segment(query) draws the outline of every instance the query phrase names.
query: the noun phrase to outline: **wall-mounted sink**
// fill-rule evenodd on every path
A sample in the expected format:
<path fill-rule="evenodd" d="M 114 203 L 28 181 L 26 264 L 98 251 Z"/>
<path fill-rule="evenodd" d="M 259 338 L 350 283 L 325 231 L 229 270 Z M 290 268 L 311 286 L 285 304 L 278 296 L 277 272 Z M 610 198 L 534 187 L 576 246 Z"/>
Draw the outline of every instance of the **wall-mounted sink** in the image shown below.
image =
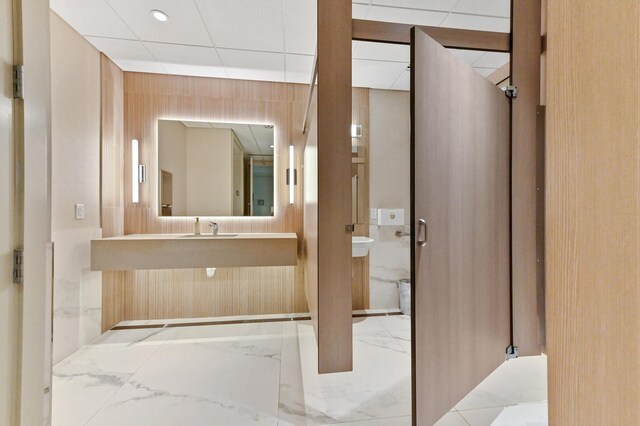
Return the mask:
<path fill-rule="evenodd" d="M 297 266 L 297 235 L 293 233 L 220 233 L 215 236 L 209 233 L 200 235 L 186 234 L 139 234 L 91 240 L 92 270 L 110 271 L 164 269 L 284 266 Z"/>
<path fill-rule="evenodd" d="M 179 238 L 218 238 L 237 237 L 238 235 L 239 234 L 225 233 L 219 233 L 215 235 L 211 234 L 203 234 L 197 235 L 193 234 L 193 235 L 189 234 L 178 237 Z"/>
<path fill-rule="evenodd" d="M 374 242 L 372 238 L 361 236 L 352 236 L 352 257 L 364 257 L 368 255 L 370 249 Z"/>

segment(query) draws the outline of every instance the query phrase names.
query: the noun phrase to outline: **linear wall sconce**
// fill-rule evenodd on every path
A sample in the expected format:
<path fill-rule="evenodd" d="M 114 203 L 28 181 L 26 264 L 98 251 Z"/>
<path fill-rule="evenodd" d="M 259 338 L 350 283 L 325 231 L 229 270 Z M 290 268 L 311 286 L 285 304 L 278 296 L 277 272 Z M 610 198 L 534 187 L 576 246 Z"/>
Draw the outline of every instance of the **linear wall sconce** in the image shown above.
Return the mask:
<path fill-rule="evenodd" d="M 289 204 L 293 206 L 295 199 L 295 190 L 294 186 L 297 185 L 297 172 L 295 168 L 294 159 L 294 146 L 290 144 L 289 149 L 289 167 L 287 170 L 286 183 L 289 187 Z"/>
<path fill-rule="evenodd" d="M 351 137 L 354 138 L 361 138 L 362 136 L 362 125 L 352 124 L 351 127 Z"/>
<path fill-rule="evenodd" d="M 136 139 L 132 139 L 131 144 L 131 175 L 132 203 L 139 203 L 139 184 L 146 183 L 146 166 L 139 164 L 139 141 Z"/>
<path fill-rule="evenodd" d="M 139 153 L 139 144 L 137 139 L 133 139 L 131 142 L 131 175 L 132 203 L 139 203 L 139 188 L 138 175 Z"/>

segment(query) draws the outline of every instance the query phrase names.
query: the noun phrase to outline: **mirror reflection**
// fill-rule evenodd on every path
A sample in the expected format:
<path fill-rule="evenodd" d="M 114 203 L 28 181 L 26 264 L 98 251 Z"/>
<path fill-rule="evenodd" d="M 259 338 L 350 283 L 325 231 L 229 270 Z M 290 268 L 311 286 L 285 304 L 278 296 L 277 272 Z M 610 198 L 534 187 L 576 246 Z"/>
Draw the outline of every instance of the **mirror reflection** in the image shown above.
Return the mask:
<path fill-rule="evenodd" d="M 169 120 L 158 120 L 158 168 L 159 174 L 158 211 L 161 216 L 274 216 L 274 126 L 261 124 L 219 123 Z"/>

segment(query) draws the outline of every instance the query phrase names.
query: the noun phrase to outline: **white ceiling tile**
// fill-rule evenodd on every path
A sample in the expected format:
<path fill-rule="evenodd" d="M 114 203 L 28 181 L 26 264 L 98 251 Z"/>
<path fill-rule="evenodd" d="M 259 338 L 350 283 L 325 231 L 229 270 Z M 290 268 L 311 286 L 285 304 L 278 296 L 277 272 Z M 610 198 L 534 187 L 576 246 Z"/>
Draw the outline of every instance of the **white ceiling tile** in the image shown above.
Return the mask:
<path fill-rule="evenodd" d="M 366 42 L 354 42 L 353 58 L 358 59 L 367 59 L 374 60 L 391 61 L 409 63 L 410 61 L 410 46 L 384 43 Z"/>
<path fill-rule="evenodd" d="M 83 35 L 97 36 L 128 39 L 137 39 L 135 35 L 125 24 L 108 4 L 103 0 L 51 0 L 50 7 L 56 13 L 79 33 Z"/>
<path fill-rule="evenodd" d="M 474 67 L 473 69 L 480 74 L 485 77 L 489 76 L 491 74 L 497 70 L 494 68 L 482 68 Z"/>
<path fill-rule="evenodd" d="M 373 0 L 372 5 L 380 5 L 396 7 L 419 9 L 427 10 L 444 11 L 449 12 L 456 4 L 459 0 Z"/>
<path fill-rule="evenodd" d="M 216 47 L 277 52 L 284 52 L 284 40 L 282 0 L 195 0 Z"/>
<path fill-rule="evenodd" d="M 222 67 L 209 66 L 195 65 L 188 65 L 173 63 L 166 63 L 162 62 L 161 65 L 169 74 L 202 77 L 227 78 L 226 70 Z"/>
<path fill-rule="evenodd" d="M 192 1 L 154 0 L 107 0 L 120 16 L 141 40 L 205 46 L 211 46 L 211 41 L 197 9 Z M 160 22 L 153 17 L 150 12 L 155 9 L 161 10 L 169 16 L 168 22 Z"/>
<path fill-rule="evenodd" d="M 440 26 L 444 27 L 476 30 L 500 32 L 510 33 L 510 19 L 506 18 L 485 17 L 485 16 L 470 15 L 451 13 Z"/>
<path fill-rule="evenodd" d="M 307 54 L 314 55 L 316 50 L 317 14 L 316 0 L 284 0 L 285 40 L 286 53 Z"/>
<path fill-rule="evenodd" d="M 487 68 L 499 68 L 508 62 L 509 62 L 510 56 L 508 53 L 496 52 L 486 52 L 477 60 L 473 64 L 474 67 Z"/>
<path fill-rule="evenodd" d="M 367 18 L 369 20 L 419 25 L 430 26 L 439 26 L 447 16 L 447 13 L 443 12 L 439 12 L 397 8 L 377 6 L 371 6 Z"/>
<path fill-rule="evenodd" d="M 460 0 L 454 8 L 453 11 L 462 13 L 493 16 L 506 17 L 510 17 L 510 0 Z"/>
<path fill-rule="evenodd" d="M 369 10 L 369 6 L 365 4 L 358 4 L 354 3 L 352 6 L 352 19 L 367 19 L 368 14 Z"/>
<path fill-rule="evenodd" d="M 485 52 L 479 51 L 466 50 L 458 49 L 446 49 L 451 53 L 456 56 L 460 58 L 464 61 L 469 64 L 473 63 L 481 57 Z"/>
<path fill-rule="evenodd" d="M 150 51 L 157 61 L 176 64 L 189 65 L 194 65 L 220 67 L 221 62 L 214 48 L 171 44 L 165 43 L 143 42 L 144 46 Z"/>
<path fill-rule="evenodd" d="M 295 55 L 287 54 L 285 59 L 286 61 L 286 82 L 308 84 L 310 83 L 313 68 L 314 56 L 302 55 Z"/>
<path fill-rule="evenodd" d="M 411 88 L 411 84 L 410 80 L 411 78 L 411 74 L 410 70 L 406 70 L 396 81 L 393 85 L 392 88 L 394 90 L 398 90 L 409 91 Z"/>
<path fill-rule="evenodd" d="M 155 59 L 144 46 L 140 41 L 93 37 L 86 37 L 87 40 L 100 51 L 112 59 L 131 60 L 139 61 L 154 62 Z"/>
<path fill-rule="evenodd" d="M 239 79 L 274 81 L 279 81 L 281 82 L 285 80 L 284 60 L 284 54 L 253 51 L 248 51 L 225 49 L 217 49 L 229 77 Z"/>
<path fill-rule="evenodd" d="M 352 64 L 353 68 L 352 73 L 352 85 L 355 87 L 364 87 L 382 89 L 390 89 L 396 81 L 407 68 L 408 63 L 376 61 L 354 59 Z"/>

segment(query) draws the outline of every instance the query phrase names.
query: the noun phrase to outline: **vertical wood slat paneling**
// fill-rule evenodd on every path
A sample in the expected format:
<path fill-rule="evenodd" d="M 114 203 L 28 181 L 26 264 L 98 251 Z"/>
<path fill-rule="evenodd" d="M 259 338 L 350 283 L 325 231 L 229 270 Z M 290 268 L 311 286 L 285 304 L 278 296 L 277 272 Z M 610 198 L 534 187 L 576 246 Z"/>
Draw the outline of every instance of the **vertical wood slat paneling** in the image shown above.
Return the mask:
<path fill-rule="evenodd" d="M 540 320 L 537 305 L 537 288 L 544 285 L 544 275 L 539 273 L 537 251 L 538 210 L 536 208 L 538 195 L 537 186 L 537 172 L 544 169 L 537 167 L 537 107 L 540 101 L 541 0 L 523 0 L 513 2 L 512 17 L 513 21 L 511 73 L 511 84 L 518 86 L 518 96 L 512 102 L 512 270 L 513 344 L 518 347 L 520 355 L 539 355 L 541 350 Z"/>
<path fill-rule="evenodd" d="M 123 106 L 124 75 L 122 71 L 102 53 L 101 56 L 101 217 L 103 238 L 124 235 L 124 183 L 122 173 L 124 165 L 123 126 L 124 121 Z M 108 273 L 104 272 L 102 282 L 102 331 L 106 331 L 124 319 L 124 292 L 129 274 L 125 273 Z"/>
<path fill-rule="evenodd" d="M 591 0 L 587 2 L 547 0 L 546 151 L 546 252 L 547 342 L 549 377 L 549 425 L 636 425 L 640 416 L 640 80 L 640 3 L 636 1 Z"/>
<path fill-rule="evenodd" d="M 364 159 L 364 164 L 358 164 L 359 188 L 358 204 L 361 211 L 360 215 L 364 222 L 355 224 L 354 236 L 369 236 L 369 130 L 369 89 L 363 88 L 353 88 L 352 93 L 352 123 L 362 125 L 362 137 L 356 139 L 358 147 L 357 157 Z M 370 308 L 370 279 L 369 256 L 352 259 L 352 310 L 362 310 Z"/>
<path fill-rule="evenodd" d="M 124 104 L 125 111 L 124 140 L 139 139 L 141 164 L 147 164 L 147 183 L 140 186 L 140 203 L 130 203 L 130 187 L 124 184 L 124 233 L 189 233 L 193 231 L 192 218 L 162 218 L 157 216 L 157 119 L 179 119 L 209 121 L 267 123 L 276 125 L 275 153 L 276 216 L 272 218 L 255 218 L 237 217 L 215 218 L 223 232 L 295 232 L 302 238 L 302 178 L 296 188 L 296 203 L 290 207 L 284 177 L 288 162 L 288 145 L 293 144 L 296 149 L 296 164 L 301 178 L 302 148 L 303 136 L 298 128 L 302 121 L 306 91 L 305 85 L 131 73 L 125 73 Z M 123 291 L 124 319 L 128 320 L 274 313 L 307 312 L 307 305 L 303 284 L 304 271 L 299 267 L 273 267 L 269 268 L 238 268 L 218 269 L 212 280 L 206 277 L 204 270 L 136 271 L 132 273 L 132 283 Z M 120 171 L 125 183 L 131 179 L 129 168 Z M 130 161 L 130 150 L 125 142 L 124 165 Z"/>

